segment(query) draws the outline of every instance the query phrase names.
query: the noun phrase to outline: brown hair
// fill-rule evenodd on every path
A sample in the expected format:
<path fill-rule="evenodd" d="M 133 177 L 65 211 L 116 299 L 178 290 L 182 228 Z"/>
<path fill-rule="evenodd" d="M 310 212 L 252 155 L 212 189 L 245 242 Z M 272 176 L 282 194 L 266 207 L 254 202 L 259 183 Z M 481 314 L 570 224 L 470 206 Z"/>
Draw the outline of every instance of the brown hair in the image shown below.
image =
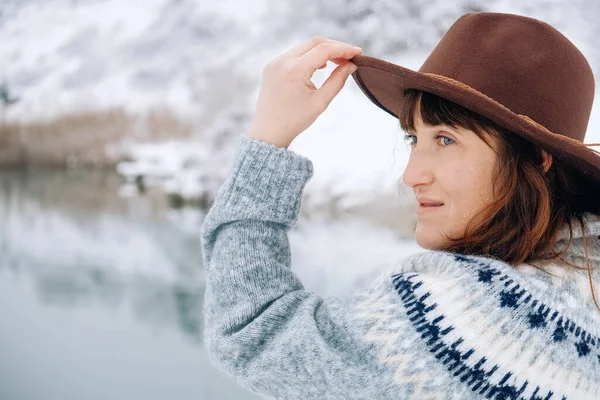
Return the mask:
<path fill-rule="evenodd" d="M 500 259 L 514 266 L 526 261 L 540 269 L 534 262 L 559 259 L 575 269 L 587 269 L 594 302 L 600 311 L 600 306 L 595 296 L 586 238 L 588 230 L 583 217 L 586 212 L 600 214 L 600 205 L 583 189 L 591 186 L 583 175 L 576 172 L 559 158 L 554 157 L 548 171 L 544 170 L 542 149 L 484 117 L 453 102 L 430 93 L 414 89 L 406 89 L 402 109 L 399 117 L 400 127 L 406 132 L 415 133 L 415 117 L 419 114 L 424 124 L 431 126 L 444 124 L 454 128 L 458 127 L 472 131 L 491 147 L 493 142 L 497 144 L 498 163 L 495 168 L 493 178 L 494 192 L 500 193 L 484 212 L 478 214 L 469 223 L 463 237 L 449 238 L 450 243 L 444 250 L 458 253 L 482 255 Z M 572 241 L 575 220 L 580 224 L 583 234 L 583 244 L 587 267 L 579 267 L 567 262 L 563 257 Z M 569 228 L 569 241 L 562 251 L 556 248 L 558 234 L 565 223 Z"/>

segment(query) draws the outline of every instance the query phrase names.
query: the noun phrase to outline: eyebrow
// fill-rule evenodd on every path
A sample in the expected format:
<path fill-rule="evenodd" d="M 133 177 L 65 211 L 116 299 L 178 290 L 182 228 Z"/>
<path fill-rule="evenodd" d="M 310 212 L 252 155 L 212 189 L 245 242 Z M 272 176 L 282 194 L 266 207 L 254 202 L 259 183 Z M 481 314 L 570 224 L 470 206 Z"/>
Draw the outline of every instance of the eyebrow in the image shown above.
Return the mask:
<path fill-rule="evenodd" d="M 457 134 L 462 135 L 462 131 L 461 133 L 457 128 L 455 128 L 449 125 L 444 124 L 440 126 L 444 127 L 439 129 L 438 128 L 438 132 L 442 130 L 448 130 L 452 133 L 456 133 Z"/>
<path fill-rule="evenodd" d="M 454 133 L 458 135 L 463 136 L 464 134 L 458 130 L 447 125 L 442 125 L 446 128 L 439 128 L 434 131 L 435 133 L 439 133 L 443 131 L 449 131 L 449 132 L 454 134 Z M 416 135 L 418 133 L 415 131 L 409 131 L 408 133 Z"/>

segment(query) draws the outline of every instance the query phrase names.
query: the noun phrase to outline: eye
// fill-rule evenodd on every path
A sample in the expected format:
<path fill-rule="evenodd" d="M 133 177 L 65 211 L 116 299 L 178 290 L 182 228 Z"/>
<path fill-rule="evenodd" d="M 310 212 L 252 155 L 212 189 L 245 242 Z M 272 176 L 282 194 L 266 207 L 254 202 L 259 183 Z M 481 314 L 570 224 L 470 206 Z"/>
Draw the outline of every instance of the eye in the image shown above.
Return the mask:
<path fill-rule="evenodd" d="M 411 145 L 413 145 L 417 143 L 417 138 L 415 135 L 409 134 L 405 134 L 404 139 L 404 141 Z"/>
<path fill-rule="evenodd" d="M 443 146 L 447 146 L 452 144 L 456 142 L 454 140 L 449 138 L 445 136 L 438 135 L 437 137 L 436 135 L 436 139 L 442 139 L 441 142 Z"/>

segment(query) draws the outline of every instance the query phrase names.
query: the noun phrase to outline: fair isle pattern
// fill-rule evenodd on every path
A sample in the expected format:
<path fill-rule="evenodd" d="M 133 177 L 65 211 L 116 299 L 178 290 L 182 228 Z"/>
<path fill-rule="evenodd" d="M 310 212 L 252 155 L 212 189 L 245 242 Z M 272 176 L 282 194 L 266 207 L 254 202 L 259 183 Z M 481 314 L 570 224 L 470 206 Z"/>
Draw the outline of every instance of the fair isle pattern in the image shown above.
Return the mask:
<path fill-rule="evenodd" d="M 419 296 L 414 292 L 424 283 L 415 279 L 419 274 L 401 273 L 392 276 L 394 285 L 405 307 L 414 328 L 426 342 L 429 350 L 448 370 L 454 376 L 462 382 L 469 386 L 471 390 L 488 399 L 509 399 L 548 400 L 552 398 L 553 392 L 536 387 L 532 395 L 526 398 L 522 396 L 529 382 L 523 383 L 520 388 L 506 383 L 511 376 L 512 372 L 506 372 L 498 383 L 493 383 L 489 377 L 498 371 L 498 365 L 486 366 L 487 359 L 483 357 L 476 361 L 472 367 L 467 362 L 474 353 L 474 349 L 462 350 L 458 348 L 463 342 L 462 338 L 450 343 L 443 342 L 444 337 L 453 330 L 452 326 L 443 329 L 439 323 L 444 320 L 444 316 L 439 316 L 433 319 L 428 319 L 428 313 L 436 308 L 436 304 L 428 304 L 427 300 L 429 293 Z"/>
<path fill-rule="evenodd" d="M 508 370 L 503 371 L 496 363 L 492 365 L 486 357 L 474 358 L 475 352 L 461 336 L 448 341 L 448 335 L 455 329 L 443 314 L 435 314 L 438 304 L 430 300 L 431 294 L 417 272 L 403 272 L 392 275 L 392 282 L 413 327 L 435 358 L 446 367 L 449 373 L 483 398 L 520 399 L 538 400 L 558 398 L 552 390 L 535 385 L 526 380 L 519 384 L 514 384 L 516 375 Z M 565 351 L 571 351 L 584 365 L 573 366 L 573 370 L 582 373 L 582 381 L 594 379 L 594 371 L 598 371 L 597 365 L 590 365 L 600 363 L 599 342 L 598 338 L 534 297 L 511 278 L 480 258 L 454 255 L 455 269 L 472 269 L 477 280 L 481 285 L 488 286 L 487 292 L 496 296 L 497 309 L 518 316 L 525 316 L 524 329 L 528 329 L 530 335 L 549 335 L 541 342 L 552 342 L 563 347 Z M 578 390 L 588 398 L 596 398 L 598 392 L 588 385 Z M 501 286 L 502 290 L 493 289 Z"/>
<path fill-rule="evenodd" d="M 358 292 L 355 296 L 353 315 L 353 323 L 362 329 L 364 333 L 362 337 L 365 342 L 373 344 L 378 348 L 379 362 L 393 371 L 392 380 L 401 388 L 407 388 L 406 392 L 402 391 L 397 395 L 404 396 L 410 395 L 410 398 L 426 400 L 438 399 L 442 394 L 446 399 L 451 399 L 448 381 L 432 373 L 430 365 L 424 363 L 423 355 L 414 345 L 414 340 L 406 337 L 406 333 L 411 329 L 411 324 L 407 319 L 399 316 L 393 292 L 386 291 L 382 288 L 372 289 L 365 292 Z M 465 399 L 458 392 L 456 399 Z"/>
<path fill-rule="evenodd" d="M 534 298 L 523 289 L 520 284 L 484 262 L 456 254 L 455 260 L 460 263 L 468 263 L 478 269 L 478 281 L 491 285 L 496 281 L 503 283 L 505 289 L 500 292 L 498 298 L 498 306 L 515 309 L 524 308 L 528 316 L 529 327 L 533 329 L 542 328 L 552 325 L 552 340 L 557 343 L 571 344 L 571 351 L 576 351 L 579 357 L 594 357 L 596 361 L 600 363 L 600 339 L 592 335 L 569 319 L 560 315 L 558 311 L 553 311 L 545 304 Z"/>

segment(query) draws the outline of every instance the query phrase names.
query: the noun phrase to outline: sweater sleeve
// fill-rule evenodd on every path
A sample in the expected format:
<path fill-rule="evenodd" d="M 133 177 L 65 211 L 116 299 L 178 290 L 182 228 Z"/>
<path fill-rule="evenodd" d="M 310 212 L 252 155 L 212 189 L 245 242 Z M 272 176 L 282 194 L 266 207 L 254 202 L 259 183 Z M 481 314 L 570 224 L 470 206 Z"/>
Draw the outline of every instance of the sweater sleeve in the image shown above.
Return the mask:
<path fill-rule="evenodd" d="M 239 140 L 231 173 L 221 188 L 203 223 L 201 237 L 206 278 L 204 339 L 211 362 L 247 389 L 268 398 L 287 399 L 353 399 L 378 398 L 385 392 L 383 376 L 370 346 L 362 341 L 351 323 L 348 303 L 336 298 L 324 299 L 306 289 L 291 270 L 291 255 L 287 234 L 297 221 L 303 189 L 312 175 L 313 165 L 309 159 L 292 151 L 242 136 Z"/>
<path fill-rule="evenodd" d="M 310 160 L 291 151 L 241 136 L 231 173 L 219 191 L 202 227 L 201 239 L 206 277 L 204 338 L 209 357 L 216 366 L 252 392 L 273 399 L 503 399 L 599 399 L 600 337 L 596 309 L 577 293 L 589 283 L 585 271 L 559 284 L 540 271 L 530 275 L 499 260 L 432 251 L 409 257 L 345 299 L 323 298 L 305 289 L 291 270 L 291 257 L 287 234 L 297 221 L 304 187 L 313 174 Z"/>

